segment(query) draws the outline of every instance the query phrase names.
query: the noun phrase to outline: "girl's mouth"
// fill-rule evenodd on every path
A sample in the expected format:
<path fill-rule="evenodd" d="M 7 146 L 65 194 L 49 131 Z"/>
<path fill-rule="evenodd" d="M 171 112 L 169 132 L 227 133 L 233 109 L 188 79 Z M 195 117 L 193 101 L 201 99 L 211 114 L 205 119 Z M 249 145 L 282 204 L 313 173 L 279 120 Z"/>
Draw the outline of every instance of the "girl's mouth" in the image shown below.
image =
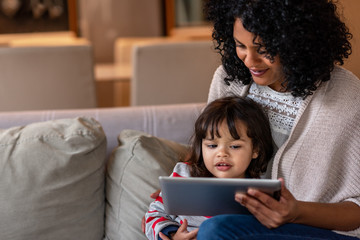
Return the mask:
<path fill-rule="evenodd" d="M 215 166 L 217 170 L 221 171 L 225 171 L 229 170 L 232 166 L 230 164 L 224 163 L 217 163 Z"/>

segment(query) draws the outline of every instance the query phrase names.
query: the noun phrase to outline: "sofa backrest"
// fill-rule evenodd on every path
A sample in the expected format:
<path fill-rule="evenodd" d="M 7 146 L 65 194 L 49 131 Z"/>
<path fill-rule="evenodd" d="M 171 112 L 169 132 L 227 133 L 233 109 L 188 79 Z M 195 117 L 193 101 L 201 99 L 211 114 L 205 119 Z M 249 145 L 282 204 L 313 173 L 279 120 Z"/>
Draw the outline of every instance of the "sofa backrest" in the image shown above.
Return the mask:
<path fill-rule="evenodd" d="M 0 112 L 0 129 L 4 129 L 17 126 L 24 126 L 31 123 L 54 120 L 59 119 L 81 117 L 91 117 L 100 122 L 105 132 L 107 139 L 107 155 L 110 155 L 111 151 L 118 145 L 118 136 L 122 130 L 129 129 L 142 131 L 157 137 L 163 138 L 184 144 L 189 143 L 195 121 L 205 104 L 204 102 L 199 104 L 182 104 L 158 106 L 125 107 L 109 108 L 78 109 L 58 110 L 53 110 L 6 112 Z"/>
<path fill-rule="evenodd" d="M 88 44 L 81 43 L 81 44 L 52 45 L 42 46 L 38 45 L 18 47 L 1 47 L 0 50 L 0 111 L 36 110 L 51 109 L 86 108 L 96 107 L 95 83 L 94 79 L 93 68 L 92 47 Z"/>
<path fill-rule="evenodd" d="M 165 42 L 145 45 L 138 45 L 134 47 L 133 52 L 132 63 L 133 71 L 131 83 L 131 105 L 145 105 L 166 104 L 206 102 L 212 77 L 217 67 L 221 64 L 220 59 L 220 54 L 216 53 L 213 44 L 210 40 L 208 41 Z"/>

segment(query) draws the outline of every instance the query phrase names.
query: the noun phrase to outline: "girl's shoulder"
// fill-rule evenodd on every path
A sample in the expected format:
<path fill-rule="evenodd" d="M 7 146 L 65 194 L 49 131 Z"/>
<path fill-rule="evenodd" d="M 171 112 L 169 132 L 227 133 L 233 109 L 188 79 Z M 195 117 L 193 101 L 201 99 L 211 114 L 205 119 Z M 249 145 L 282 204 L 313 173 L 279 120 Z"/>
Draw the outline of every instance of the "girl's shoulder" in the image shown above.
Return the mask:
<path fill-rule="evenodd" d="M 171 175 L 173 177 L 190 177 L 190 168 L 188 164 L 184 162 L 178 162 L 175 166 Z"/>

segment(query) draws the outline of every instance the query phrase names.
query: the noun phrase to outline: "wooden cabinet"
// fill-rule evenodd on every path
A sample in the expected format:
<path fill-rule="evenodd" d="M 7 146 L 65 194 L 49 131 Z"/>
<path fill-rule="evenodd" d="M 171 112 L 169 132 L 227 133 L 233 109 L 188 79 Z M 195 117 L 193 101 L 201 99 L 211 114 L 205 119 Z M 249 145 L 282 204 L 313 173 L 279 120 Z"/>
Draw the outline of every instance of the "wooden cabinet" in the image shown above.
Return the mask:
<path fill-rule="evenodd" d="M 185 36 L 189 38 L 199 39 L 210 38 L 211 36 L 211 31 L 212 27 L 210 25 L 205 19 L 203 11 L 204 0 L 165 0 L 165 16 L 166 36 Z"/>

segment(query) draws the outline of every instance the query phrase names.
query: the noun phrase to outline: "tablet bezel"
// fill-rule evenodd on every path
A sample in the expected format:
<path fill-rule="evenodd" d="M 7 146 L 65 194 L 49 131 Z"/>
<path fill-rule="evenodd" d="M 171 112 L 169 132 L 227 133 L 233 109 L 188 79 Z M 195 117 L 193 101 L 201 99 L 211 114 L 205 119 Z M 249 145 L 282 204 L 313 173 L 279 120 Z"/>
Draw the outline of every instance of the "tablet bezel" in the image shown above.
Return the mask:
<path fill-rule="evenodd" d="M 248 188 L 253 188 L 258 189 L 278 199 L 280 195 L 281 183 L 279 180 L 265 179 L 252 179 L 230 178 L 214 178 L 192 177 L 187 178 L 177 177 L 168 177 L 160 176 L 159 180 L 162 192 L 163 203 L 167 214 L 174 215 L 184 215 L 207 216 L 212 216 L 220 214 L 249 214 L 248 210 L 235 201 L 235 192 L 246 192 Z"/>

